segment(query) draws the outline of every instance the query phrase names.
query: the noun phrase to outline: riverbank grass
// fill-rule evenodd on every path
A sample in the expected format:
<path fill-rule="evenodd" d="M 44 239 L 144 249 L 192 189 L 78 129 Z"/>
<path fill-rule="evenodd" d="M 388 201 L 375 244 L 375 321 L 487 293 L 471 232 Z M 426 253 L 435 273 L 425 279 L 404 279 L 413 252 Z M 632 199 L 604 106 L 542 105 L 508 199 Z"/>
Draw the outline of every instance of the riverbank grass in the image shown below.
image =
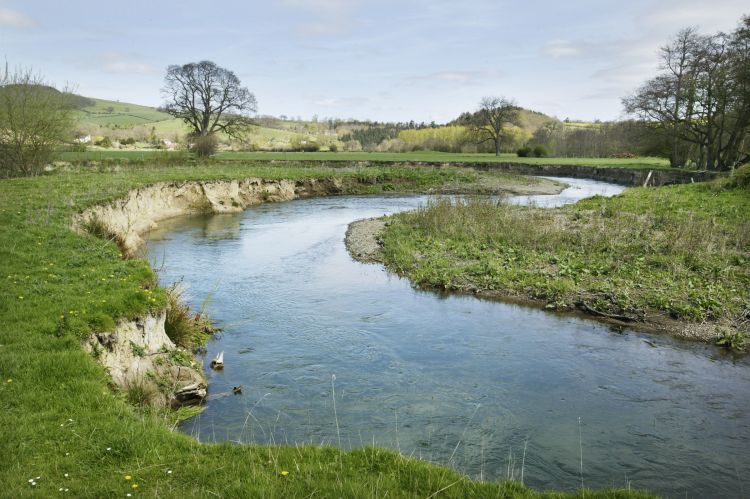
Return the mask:
<path fill-rule="evenodd" d="M 750 310 L 750 192 L 746 186 L 722 179 L 712 183 L 629 189 L 614 198 L 594 197 L 556 210 L 517 206 L 479 200 L 437 200 L 422 209 L 392 216 L 383 236 L 385 261 L 388 267 L 408 277 L 418 285 L 534 301 L 556 310 L 581 310 L 625 323 L 650 326 L 683 336 L 711 341 L 747 335 Z M 746 166 L 736 176 L 742 178 L 750 167 Z M 743 343 L 723 341 L 730 346 Z"/>
<path fill-rule="evenodd" d="M 237 179 L 252 177 L 295 180 L 332 176 L 332 169 L 238 165 L 228 166 L 123 168 L 100 173 L 84 169 L 63 171 L 42 177 L 0 180 L 0 426 L 0 496 L 9 497 L 195 497 L 431 497 L 576 497 L 582 493 L 538 493 L 514 482 L 475 482 L 453 471 L 382 449 L 366 448 L 347 451 L 321 446 L 203 444 L 169 429 L 175 416 L 135 407 L 127 401 L 139 402 L 138 388 L 127 394 L 110 387 L 106 372 L 81 347 L 81 338 L 93 331 L 111 330 L 116 320 L 165 309 L 169 298 L 165 290 L 157 286 L 153 271 L 144 260 L 123 260 L 115 242 L 70 231 L 71 216 L 90 206 L 123 197 L 130 189 L 162 181 Z M 480 174 L 458 169 L 370 168 L 366 170 L 336 169 L 335 175 L 358 180 L 345 183 L 349 193 L 412 191 L 475 182 Z M 585 492 L 586 497 L 647 497 L 643 494 L 619 491 Z M 511 185 L 514 177 L 503 177 Z"/>

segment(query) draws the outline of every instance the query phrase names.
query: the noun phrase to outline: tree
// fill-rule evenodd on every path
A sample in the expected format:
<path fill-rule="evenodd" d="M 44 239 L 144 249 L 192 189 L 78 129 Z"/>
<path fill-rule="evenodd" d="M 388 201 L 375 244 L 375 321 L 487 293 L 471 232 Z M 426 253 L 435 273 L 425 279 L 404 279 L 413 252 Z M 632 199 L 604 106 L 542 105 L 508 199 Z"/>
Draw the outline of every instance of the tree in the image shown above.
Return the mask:
<path fill-rule="evenodd" d="M 27 69 L 19 69 L 11 74 L 6 67 L 5 74 L 0 77 L 0 177 L 28 176 L 38 174 L 51 159 L 56 147 L 73 139 L 73 114 L 74 102 L 73 95 L 66 89 L 59 91 L 44 81 L 42 77 Z"/>
<path fill-rule="evenodd" d="M 506 125 L 516 123 L 519 109 L 515 102 L 501 97 L 485 97 L 480 101 L 479 110 L 472 118 L 471 129 L 475 136 L 478 143 L 493 142 L 495 147 L 495 154 L 499 157 L 500 151 L 500 147 L 503 136 L 503 130 Z"/>
<path fill-rule="evenodd" d="M 232 71 L 218 66 L 209 60 L 181 65 L 172 65 L 168 67 L 162 92 L 167 100 L 165 107 L 167 113 L 182 120 L 191 127 L 192 135 L 202 137 L 219 132 L 223 132 L 230 137 L 241 137 L 253 123 L 250 116 L 257 111 L 257 103 L 254 95 L 245 87 L 241 86 L 240 80 Z"/>
<path fill-rule="evenodd" d="M 649 80 L 632 95 L 622 100 L 626 111 L 669 138 L 671 145 L 670 159 L 673 166 L 683 166 L 689 159 L 699 167 L 710 169 L 726 169 L 747 161 L 750 157 L 745 145 L 750 134 L 750 50 L 750 17 L 744 17 L 738 28 L 731 34 L 700 35 L 693 29 L 682 30 L 662 51 L 661 73 Z"/>

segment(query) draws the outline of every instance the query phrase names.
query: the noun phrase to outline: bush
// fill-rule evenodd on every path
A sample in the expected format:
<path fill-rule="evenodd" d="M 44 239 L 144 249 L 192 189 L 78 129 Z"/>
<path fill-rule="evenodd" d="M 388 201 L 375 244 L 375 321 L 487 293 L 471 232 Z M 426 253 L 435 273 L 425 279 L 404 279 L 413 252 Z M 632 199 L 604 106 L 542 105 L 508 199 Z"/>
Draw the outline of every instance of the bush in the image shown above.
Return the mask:
<path fill-rule="evenodd" d="M 191 140 L 192 149 L 198 156 L 207 157 L 215 154 L 218 148 L 218 139 L 215 134 L 211 134 L 204 136 L 194 136 Z"/>
<path fill-rule="evenodd" d="M 531 148 L 527 146 L 524 146 L 517 150 L 517 156 L 520 157 L 529 157 L 531 156 L 533 152 Z"/>
<path fill-rule="evenodd" d="M 533 155 L 536 157 L 545 157 L 549 156 L 549 152 L 547 148 L 543 145 L 535 145 L 533 149 Z"/>
<path fill-rule="evenodd" d="M 136 142 L 136 140 L 132 137 L 128 138 L 126 138 L 120 141 L 120 144 L 125 145 L 134 145 Z"/>
<path fill-rule="evenodd" d="M 99 140 L 95 141 L 95 145 L 98 146 L 106 148 L 111 148 L 113 144 L 111 140 L 108 136 L 105 136 Z"/>
<path fill-rule="evenodd" d="M 331 143 L 333 144 L 330 144 L 329 149 L 330 152 L 336 152 L 338 151 L 338 147 L 335 143 Z"/>
<path fill-rule="evenodd" d="M 750 164 L 747 164 L 734 170 L 732 175 L 730 178 L 730 185 L 737 187 L 750 188 Z"/>
<path fill-rule="evenodd" d="M 6 74 L 0 73 L 0 178 L 9 177 L 35 175 L 43 171 L 44 166 L 51 160 L 57 148 L 70 141 L 73 135 L 72 94 L 66 89 L 60 91 L 52 87 L 29 70 L 17 70 L 12 73 L 8 72 L 6 63 Z"/>

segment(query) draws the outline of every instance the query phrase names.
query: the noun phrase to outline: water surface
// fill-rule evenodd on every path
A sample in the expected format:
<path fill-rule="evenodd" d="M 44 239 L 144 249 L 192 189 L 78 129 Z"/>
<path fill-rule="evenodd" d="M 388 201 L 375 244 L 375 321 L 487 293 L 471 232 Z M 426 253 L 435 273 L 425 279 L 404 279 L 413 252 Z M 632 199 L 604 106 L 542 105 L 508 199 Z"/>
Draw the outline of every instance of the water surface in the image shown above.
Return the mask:
<path fill-rule="evenodd" d="M 149 255 L 164 284 L 184 280 L 192 306 L 199 308 L 208 299 L 208 311 L 226 330 L 209 346 L 205 361 L 225 350 L 225 370 L 208 372 L 210 398 L 204 413 L 184 424 L 182 430 L 206 441 L 331 444 L 349 448 L 373 443 L 452 467 L 472 477 L 490 479 L 512 476 L 536 488 L 575 489 L 583 481 L 587 487 L 632 486 L 676 497 L 740 497 L 750 470 L 750 362 L 733 359 L 714 348 L 631 331 L 616 331 L 587 319 L 464 296 L 448 296 L 413 289 L 408 282 L 384 271 L 381 266 L 353 262 L 342 243 L 347 225 L 353 220 L 411 209 L 426 202 L 426 197 L 335 197 L 261 205 L 239 214 L 183 218 L 164 223 L 148 240 Z M 592 194 L 614 195 L 622 188 L 592 181 L 566 179 L 575 186 L 556 196 L 514 199 L 548 205 L 570 202 Z M 243 395 L 230 395 L 235 385 L 243 385 Z"/>

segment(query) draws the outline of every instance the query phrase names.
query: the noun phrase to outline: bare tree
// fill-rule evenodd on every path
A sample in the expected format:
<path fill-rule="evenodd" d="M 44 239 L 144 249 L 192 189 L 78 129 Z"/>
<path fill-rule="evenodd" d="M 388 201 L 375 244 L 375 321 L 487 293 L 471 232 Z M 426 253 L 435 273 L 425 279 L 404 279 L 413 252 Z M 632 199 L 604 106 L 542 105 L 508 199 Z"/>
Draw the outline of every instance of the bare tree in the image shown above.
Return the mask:
<path fill-rule="evenodd" d="M 744 17 L 737 30 L 730 34 L 719 33 L 707 36 L 700 35 L 693 29 L 682 30 L 670 44 L 662 49 L 662 72 L 648 81 L 632 95 L 623 99 L 626 111 L 669 137 L 671 144 L 671 162 L 673 166 L 683 166 L 689 156 L 698 167 L 710 169 L 728 169 L 749 159 L 744 145 L 750 133 L 750 49 L 750 17 Z"/>
<path fill-rule="evenodd" d="M 0 75 L 0 177 L 26 176 L 38 174 L 52 158 L 57 146 L 72 141 L 73 129 L 73 95 L 66 89 L 60 91 L 51 86 L 40 76 L 27 69 L 18 69 L 10 74 L 6 65 L 5 74 Z"/>
<path fill-rule="evenodd" d="M 495 154 L 500 155 L 500 147 L 503 136 L 503 128 L 509 124 L 514 124 L 517 120 L 519 108 L 514 101 L 506 99 L 502 97 L 484 97 L 480 102 L 479 109 L 472 119 L 473 122 L 471 128 L 472 132 L 475 136 L 478 143 L 493 142 L 495 147 Z"/>
<path fill-rule="evenodd" d="M 181 65 L 172 65 L 168 67 L 162 92 L 167 101 L 165 105 L 166 112 L 182 120 L 191 127 L 193 136 L 204 137 L 217 132 L 222 132 L 231 137 L 236 137 L 244 134 L 252 124 L 251 115 L 257 111 L 257 103 L 254 95 L 245 87 L 241 86 L 240 80 L 232 71 L 218 66 L 209 60 Z"/>

